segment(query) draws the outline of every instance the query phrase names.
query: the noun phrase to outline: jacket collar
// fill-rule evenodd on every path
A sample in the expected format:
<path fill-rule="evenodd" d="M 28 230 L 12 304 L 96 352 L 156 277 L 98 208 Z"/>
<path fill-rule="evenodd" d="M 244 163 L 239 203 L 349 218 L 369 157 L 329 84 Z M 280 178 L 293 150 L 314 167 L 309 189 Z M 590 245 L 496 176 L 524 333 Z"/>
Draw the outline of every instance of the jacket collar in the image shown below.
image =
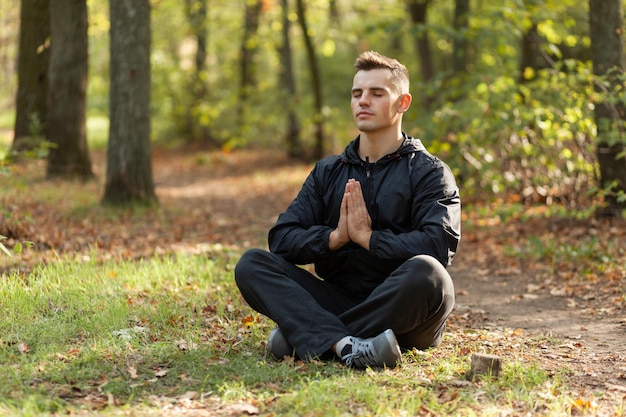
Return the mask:
<path fill-rule="evenodd" d="M 420 139 L 417 139 L 407 135 L 403 132 L 404 141 L 400 147 L 396 151 L 389 154 L 380 159 L 380 161 L 393 160 L 398 160 L 407 154 L 426 150 Z M 360 140 L 360 134 L 348 144 L 341 155 L 341 159 L 344 163 L 357 164 L 361 164 L 362 162 L 359 156 L 358 151 Z"/>

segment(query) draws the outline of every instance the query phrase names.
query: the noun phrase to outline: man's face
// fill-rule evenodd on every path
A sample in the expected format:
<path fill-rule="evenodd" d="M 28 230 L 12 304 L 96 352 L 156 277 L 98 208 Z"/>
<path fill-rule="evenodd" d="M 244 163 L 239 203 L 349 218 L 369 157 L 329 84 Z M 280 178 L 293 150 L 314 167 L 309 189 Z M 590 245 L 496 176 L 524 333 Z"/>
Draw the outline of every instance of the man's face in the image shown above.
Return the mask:
<path fill-rule="evenodd" d="M 363 132 L 373 132 L 383 130 L 400 122 L 402 113 L 407 109 L 402 108 L 402 96 L 395 86 L 391 82 L 391 71 L 386 69 L 375 69 L 366 71 L 358 71 L 354 77 L 352 91 L 351 107 L 353 116 L 358 129 Z"/>

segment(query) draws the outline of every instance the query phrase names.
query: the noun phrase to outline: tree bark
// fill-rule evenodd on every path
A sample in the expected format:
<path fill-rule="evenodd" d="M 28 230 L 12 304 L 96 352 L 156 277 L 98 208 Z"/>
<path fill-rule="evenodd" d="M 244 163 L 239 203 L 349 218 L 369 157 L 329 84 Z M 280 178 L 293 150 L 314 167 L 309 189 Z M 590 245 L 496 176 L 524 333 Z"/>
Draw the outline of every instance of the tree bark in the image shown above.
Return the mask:
<path fill-rule="evenodd" d="M 47 140 L 53 145 L 49 151 L 47 165 L 47 176 L 51 178 L 58 177 L 88 179 L 93 176 L 86 135 L 86 115 L 87 99 L 86 95 L 88 71 L 88 21 L 86 0 L 55 0 L 50 6 L 50 22 L 51 36 L 49 74 L 49 82 L 47 98 L 48 113 L 45 131 Z"/>
<path fill-rule="evenodd" d="M 207 64 L 206 66 L 208 35 L 208 22 L 207 24 L 208 13 L 207 0 L 186 0 L 186 13 L 192 32 L 196 39 L 196 51 L 194 59 L 195 67 L 190 81 L 191 99 L 191 110 L 185 114 L 187 132 L 182 132 L 192 140 L 198 139 L 210 144 L 211 133 L 209 124 L 203 121 L 204 118 L 201 109 L 209 95 L 209 89 L 206 80 Z"/>
<path fill-rule="evenodd" d="M 286 97 L 287 104 L 286 108 L 287 124 L 286 140 L 287 150 L 287 156 L 300 159 L 304 157 L 300 136 L 300 125 L 296 109 L 297 94 L 295 78 L 292 59 L 292 52 L 290 40 L 290 26 L 288 0 L 281 0 L 282 4 L 282 44 L 280 49 L 281 65 L 281 70 L 279 74 L 279 82 L 282 86 Z"/>
<path fill-rule="evenodd" d="M 256 85 L 256 73 L 254 63 L 254 57 L 258 48 L 258 42 L 254 39 L 257 35 L 262 7 L 261 0 L 247 0 L 245 5 L 244 28 L 244 33 L 241 46 L 240 77 L 240 88 L 239 97 L 240 103 L 245 103 L 250 90 Z"/>
<path fill-rule="evenodd" d="M 467 72 L 468 49 L 467 32 L 469 28 L 469 19 L 470 7 L 469 0 L 455 0 L 454 21 L 455 36 L 453 44 L 453 69 L 455 73 L 460 73 Z"/>
<path fill-rule="evenodd" d="M 298 19 L 303 34 L 307 55 L 307 59 L 311 73 L 313 94 L 314 94 L 314 118 L 315 134 L 316 142 L 315 140 L 314 159 L 321 159 L 324 155 L 324 132 L 323 127 L 324 123 L 323 108 L 322 90 L 321 73 L 313 42 L 308 31 L 308 26 L 306 16 L 306 10 L 302 0 L 296 0 Z"/>
<path fill-rule="evenodd" d="M 150 59 L 151 37 L 149 0 L 116 0 L 110 2 L 110 54 L 111 58 L 110 113 L 110 126 L 107 159 L 107 175 L 103 204 L 123 205 L 136 203 L 151 204 L 157 201 L 153 185 L 150 143 L 150 128 L 151 74 Z"/>
<path fill-rule="evenodd" d="M 626 202 L 619 202 L 619 195 L 625 198 L 626 188 L 626 141 L 625 137 L 626 107 L 622 100 L 611 100 L 619 91 L 623 91 L 625 85 L 623 80 L 625 65 L 625 58 L 623 44 L 623 31 L 624 27 L 623 6 L 621 0 L 589 0 L 590 14 L 590 30 L 593 70 L 594 74 L 605 79 L 607 87 L 603 87 L 601 82 L 596 83 L 596 89 L 607 97 L 601 102 L 595 103 L 595 117 L 597 128 L 597 145 L 596 150 L 600 172 L 600 186 L 608 191 L 607 198 L 608 206 L 603 214 L 614 216 L 619 215 L 621 210 L 626 208 Z"/>
<path fill-rule="evenodd" d="M 17 69 L 18 73 L 18 88 L 16 98 L 16 111 L 14 131 L 14 139 L 12 143 L 12 151 L 17 152 L 33 149 L 39 145 L 37 138 L 42 139 L 42 129 L 46 122 L 47 116 L 47 108 L 46 104 L 48 83 L 48 69 L 50 54 L 49 49 L 50 27 L 49 0 L 22 0 L 20 14 L 20 33 Z"/>
<path fill-rule="evenodd" d="M 423 82 L 427 82 L 434 77 L 434 66 L 428 33 L 426 25 L 427 23 L 427 11 L 430 0 L 407 0 L 407 8 L 413 24 L 417 27 L 415 33 L 415 42 L 420 61 L 421 74 Z M 436 98 L 430 95 L 425 98 L 425 106 L 428 108 Z"/>

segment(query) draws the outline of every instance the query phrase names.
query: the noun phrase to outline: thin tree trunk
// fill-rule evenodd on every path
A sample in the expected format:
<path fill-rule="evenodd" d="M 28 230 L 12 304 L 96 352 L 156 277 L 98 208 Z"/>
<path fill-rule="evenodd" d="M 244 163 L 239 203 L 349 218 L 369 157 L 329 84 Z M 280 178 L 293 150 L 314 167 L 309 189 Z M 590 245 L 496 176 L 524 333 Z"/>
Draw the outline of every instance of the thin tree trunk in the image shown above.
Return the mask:
<path fill-rule="evenodd" d="M 600 171 L 600 186 L 608 191 L 607 200 L 608 206 L 603 214 L 615 216 L 619 215 L 621 210 L 626 208 L 626 202 L 619 202 L 619 195 L 626 199 L 626 157 L 624 153 L 626 149 L 626 139 L 624 126 L 626 122 L 626 106 L 621 101 L 616 104 L 608 97 L 604 101 L 595 104 L 595 116 L 597 128 L 597 145 L 596 150 Z M 615 94 L 624 88 L 622 78 L 626 67 L 623 43 L 623 33 L 624 27 L 623 6 L 621 0 L 589 0 L 591 48 L 594 74 L 600 77 L 605 77 L 609 87 L 604 92 L 601 83 L 597 83 L 597 90 L 607 95 Z"/>
<path fill-rule="evenodd" d="M 240 88 L 239 97 L 240 103 L 245 103 L 250 91 L 256 84 L 256 73 L 254 65 L 254 57 L 256 54 L 258 42 L 254 39 L 257 35 L 260 19 L 261 9 L 262 3 L 258 0 L 249 0 L 245 2 L 244 33 L 241 46 L 240 77 Z"/>
<path fill-rule="evenodd" d="M 407 7 L 413 24 L 417 27 L 415 39 L 416 47 L 420 60 L 421 75 L 424 82 L 427 82 L 434 77 L 434 67 L 427 27 L 427 11 L 430 0 L 407 0 Z M 428 108 L 436 98 L 428 95 L 425 99 L 425 106 Z"/>
<path fill-rule="evenodd" d="M 86 0 L 54 0 L 50 7 L 51 35 L 49 74 L 49 85 L 47 97 L 48 113 L 45 131 L 47 140 L 53 145 L 49 151 L 46 176 L 88 179 L 93 177 L 86 136 L 86 124 L 88 56 L 88 30 L 87 4 Z"/>
<path fill-rule="evenodd" d="M 150 142 L 150 87 L 151 78 L 150 55 L 151 40 L 150 23 L 150 0 L 116 0 L 110 2 L 110 48 L 111 52 L 110 125 L 107 159 L 107 174 L 103 203 L 117 205 L 140 203 L 150 204 L 156 202 L 152 173 Z"/>
<path fill-rule="evenodd" d="M 324 124 L 323 107 L 321 73 L 318 61 L 312 40 L 308 31 L 308 26 L 306 18 L 306 10 L 302 0 L 296 0 L 298 18 L 303 34 L 307 55 L 307 59 L 311 73 L 313 94 L 314 94 L 314 118 L 316 145 L 314 151 L 314 159 L 321 159 L 324 155 L 324 133 L 323 126 Z"/>
<path fill-rule="evenodd" d="M 47 98 L 48 78 L 50 25 L 49 0 L 22 0 L 20 12 L 20 34 L 17 71 L 18 75 L 18 89 L 16 97 L 16 113 L 12 151 L 16 152 L 33 149 L 40 145 L 37 139 L 43 138 L 42 131 L 47 119 Z"/>
<path fill-rule="evenodd" d="M 282 6 L 282 37 L 283 41 L 280 49 L 281 63 L 281 70 L 279 74 L 279 82 L 282 86 L 286 96 L 286 100 L 288 104 L 286 107 L 287 121 L 287 129 L 286 136 L 287 152 L 288 156 L 301 159 L 304 155 L 300 138 L 300 124 L 296 110 L 297 92 L 292 60 L 292 53 L 290 39 L 290 30 L 289 9 L 288 0 L 281 0 Z"/>
<path fill-rule="evenodd" d="M 193 73 L 191 79 L 191 92 L 192 96 L 191 111 L 186 113 L 186 120 L 189 138 L 193 140 L 198 139 L 209 142 L 211 137 L 210 128 L 203 120 L 200 109 L 207 99 L 209 94 L 209 89 L 206 80 L 207 65 L 206 64 L 208 36 L 208 26 L 207 21 L 208 13 L 207 0 L 186 0 L 186 13 L 192 31 L 196 39 L 196 51 L 194 59 L 195 64 Z"/>
<path fill-rule="evenodd" d="M 455 0 L 454 21 L 455 36 L 453 44 L 453 69 L 455 73 L 462 73 L 467 71 L 468 49 L 467 32 L 469 28 L 469 19 L 470 7 L 469 0 Z"/>

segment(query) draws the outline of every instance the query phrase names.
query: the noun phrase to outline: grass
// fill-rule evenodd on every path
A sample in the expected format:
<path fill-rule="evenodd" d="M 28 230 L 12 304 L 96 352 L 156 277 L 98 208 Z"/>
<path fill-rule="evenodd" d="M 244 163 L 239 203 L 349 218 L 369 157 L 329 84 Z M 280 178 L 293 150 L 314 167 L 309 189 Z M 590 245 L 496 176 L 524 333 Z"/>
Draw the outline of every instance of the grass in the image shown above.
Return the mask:
<path fill-rule="evenodd" d="M 220 410 L 242 403 L 258 407 L 263 414 L 321 416 L 372 415 L 500 415 L 504 412 L 567 413 L 572 406 L 562 395 L 564 375 L 551 375 L 536 362 L 521 354 L 506 361 L 502 378 L 468 381 L 464 376 L 468 369 L 470 352 L 485 350 L 480 332 L 467 335 L 451 331 L 441 348 L 425 352 L 410 351 L 404 354 L 404 364 L 395 370 L 361 371 L 347 369 L 334 362 L 278 362 L 266 356 L 263 346 L 272 322 L 253 313 L 243 302 L 233 282 L 232 270 L 239 254 L 225 251 L 217 256 L 178 255 L 135 261 L 92 261 L 98 256 L 59 260 L 39 267 L 27 275 L 15 273 L 0 277 L 0 374 L 4 376 L 0 389 L 0 414 L 27 416 L 75 413 L 96 413 L 102 415 L 145 415 L 166 414 L 171 407 L 206 407 Z"/>
<path fill-rule="evenodd" d="M 133 261 L 114 251 L 99 253 L 98 248 L 39 263 L 36 269 L 0 274 L 0 415 L 35 416 L 72 414 L 93 415 L 193 415 L 196 409 L 203 415 L 247 415 L 242 406 L 254 407 L 261 415 L 288 416 L 379 416 L 448 415 L 471 416 L 593 414 L 594 399 L 568 389 L 569 370 L 542 365 L 542 349 L 557 348 L 562 341 L 518 336 L 507 330 L 478 331 L 452 320 L 441 347 L 424 352 L 404 352 L 404 365 L 394 370 L 354 371 L 333 362 L 278 362 L 265 355 L 264 344 L 272 323 L 246 307 L 234 284 L 232 272 L 240 252 L 217 247 L 208 252 L 140 258 L 132 250 L 131 238 L 123 246 L 133 253 Z M 534 231 L 533 215 L 519 205 L 485 211 L 471 210 L 476 217 L 465 222 L 486 249 L 504 247 L 511 257 L 546 264 L 552 269 L 566 263 L 597 273 L 606 255 L 616 273 L 624 254 L 617 244 L 607 244 L 608 251 L 596 252 L 600 240 L 591 235 L 576 235 L 575 227 L 557 243 L 551 230 Z M 130 236 L 148 236 L 151 224 L 170 229 L 165 213 L 123 213 L 98 206 L 98 184 L 38 184 L 37 175 L 24 173 L 10 177 L 4 197 L 29 193 L 46 202 L 46 215 L 60 214 L 86 226 L 108 223 L 104 232 L 118 234 L 120 226 Z M 472 352 L 500 354 L 505 360 L 501 378 L 466 379 Z M 35 214 L 29 211 L 7 212 L 0 211 L 10 224 L 26 228 Z M 531 231 L 524 240 L 506 230 L 507 221 L 521 218 Z M 0 267 L 36 253 L 27 249 L 9 260 L 0 251 Z M 623 404 L 611 415 L 624 415 Z M 70 229 L 67 236 L 88 232 Z M 150 223 L 144 218 L 151 216 L 159 221 Z M 105 125 L 99 120 L 91 128 Z"/>
<path fill-rule="evenodd" d="M 107 145 L 108 139 L 109 120 L 108 116 L 92 114 L 87 117 L 86 125 L 87 137 L 90 151 L 99 150 L 105 150 Z M 13 140 L 13 131 L 15 120 L 15 111 L 5 111 L 0 113 L 0 159 L 4 157 L 11 145 Z"/>

